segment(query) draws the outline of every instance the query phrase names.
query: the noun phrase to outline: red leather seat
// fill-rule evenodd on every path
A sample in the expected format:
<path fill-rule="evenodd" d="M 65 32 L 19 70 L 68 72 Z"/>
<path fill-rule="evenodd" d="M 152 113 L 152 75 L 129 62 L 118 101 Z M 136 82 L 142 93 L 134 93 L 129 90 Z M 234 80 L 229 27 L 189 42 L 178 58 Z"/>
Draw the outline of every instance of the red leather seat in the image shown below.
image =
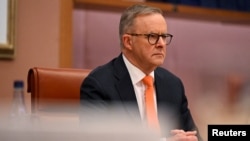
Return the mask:
<path fill-rule="evenodd" d="M 51 110 L 55 108 L 55 107 L 59 108 L 60 106 L 64 106 L 74 110 L 76 110 L 79 105 L 80 95 L 80 87 L 82 82 L 89 73 L 92 70 L 86 69 L 61 68 L 49 68 L 35 67 L 30 69 L 28 73 L 28 86 L 27 91 L 32 94 L 31 95 L 31 107 L 32 113 L 36 112 L 38 110 Z"/>

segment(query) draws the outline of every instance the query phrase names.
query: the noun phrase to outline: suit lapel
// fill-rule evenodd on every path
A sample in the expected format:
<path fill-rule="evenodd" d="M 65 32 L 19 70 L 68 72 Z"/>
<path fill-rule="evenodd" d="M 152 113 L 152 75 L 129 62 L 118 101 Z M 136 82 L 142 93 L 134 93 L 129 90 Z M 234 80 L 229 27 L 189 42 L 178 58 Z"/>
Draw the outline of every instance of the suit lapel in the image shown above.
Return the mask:
<path fill-rule="evenodd" d="M 163 82 L 164 82 L 162 77 L 161 76 L 161 75 L 157 70 L 156 68 L 155 73 L 155 83 L 156 93 L 157 105 L 160 105 L 163 100 L 165 95 L 164 92 L 165 94 L 164 90 L 166 90 L 166 84 L 165 86 Z"/>
<path fill-rule="evenodd" d="M 171 102 L 175 97 L 173 97 L 174 95 L 173 87 L 174 87 L 171 83 L 172 80 L 165 77 L 161 73 L 157 68 L 155 71 L 155 82 L 157 97 L 157 104 L 159 105 L 163 105 L 167 106 L 167 103 L 169 107 L 170 105 L 168 104 L 176 104 Z"/>
<path fill-rule="evenodd" d="M 118 80 L 118 84 L 117 82 L 116 87 L 119 93 L 121 100 L 123 104 L 127 110 L 127 111 L 130 115 L 138 117 L 139 115 L 140 117 L 139 110 L 137 102 L 136 97 L 130 76 L 124 62 L 122 58 L 122 55 L 120 54 L 116 61 L 114 63 L 115 72 L 115 76 Z M 133 108 L 132 110 L 130 109 Z"/>
<path fill-rule="evenodd" d="M 161 126 L 162 131 L 168 131 L 171 127 L 172 126 L 176 124 L 174 122 L 176 118 L 175 111 L 175 110 L 173 106 L 176 103 L 172 103 L 173 98 L 172 96 L 173 94 L 170 89 L 169 82 L 172 80 L 166 80 L 166 79 L 156 68 L 155 73 L 155 79 L 156 93 L 157 105 L 159 121 Z"/>

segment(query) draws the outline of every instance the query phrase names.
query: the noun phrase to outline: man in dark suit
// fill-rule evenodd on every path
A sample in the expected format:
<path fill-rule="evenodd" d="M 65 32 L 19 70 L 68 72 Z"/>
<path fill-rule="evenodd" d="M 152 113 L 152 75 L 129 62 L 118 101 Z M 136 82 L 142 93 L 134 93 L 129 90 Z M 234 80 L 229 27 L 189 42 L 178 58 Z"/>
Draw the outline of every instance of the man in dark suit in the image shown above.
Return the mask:
<path fill-rule="evenodd" d="M 119 102 L 119 107 L 123 107 L 128 115 L 137 115 L 141 121 L 146 121 L 147 120 L 145 108 L 144 94 L 145 86 L 142 82 L 142 79 L 146 76 L 151 76 L 154 80 L 154 96 L 155 108 L 157 112 L 159 120 L 159 124 L 162 136 L 169 140 L 187 141 L 196 141 L 201 139 L 188 107 L 188 103 L 182 82 L 179 78 L 164 68 L 159 67 L 164 61 L 166 54 L 167 45 L 169 45 L 173 36 L 167 32 L 167 24 L 165 19 L 161 10 L 157 8 L 144 5 L 133 5 L 125 10 L 122 15 L 120 21 L 119 31 L 121 47 L 121 54 L 108 63 L 93 70 L 83 82 L 80 91 L 81 103 L 83 108 L 88 107 L 95 109 L 109 109 L 115 107 Z M 135 107 L 134 112 L 127 112 L 128 107 Z M 170 130 L 166 130 L 171 122 L 175 122 Z M 171 120 L 170 122 L 166 122 L 166 119 Z"/>

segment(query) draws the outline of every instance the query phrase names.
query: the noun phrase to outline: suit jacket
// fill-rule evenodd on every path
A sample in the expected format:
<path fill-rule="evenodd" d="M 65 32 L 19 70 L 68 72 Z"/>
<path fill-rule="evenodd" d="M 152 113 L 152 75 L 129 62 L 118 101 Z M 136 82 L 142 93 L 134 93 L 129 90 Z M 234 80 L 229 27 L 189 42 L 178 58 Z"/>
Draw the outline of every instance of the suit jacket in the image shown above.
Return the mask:
<path fill-rule="evenodd" d="M 135 106 L 135 110 L 132 112 L 128 110 L 126 111 L 130 117 L 136 117 L 140 118 L 139 109 L 137 103 L 136 97 L 130 76 L 122 57 L 121 53 L 117 58 L 115 58 L 108 63 L 93 70 L 85 79 L 81 86 L 80 92 L 81 104 L 86 107 L 94 108 L 88 105 L 91 105 L 95 107 L 108 107 L 114 104 L 120 103 L 119 106 L 124 107 L 125 110 L 131 107 L 131 105 Z M 175 122 L 172 128 L 177 129 L 190 130 L 197 130 L 189 109 L 188 108 L 188 103 L 185 94 L 183 85 L 180 79 L 170 72 L 163 68 L 159 67 L 154 71 L 155 75 L 155 83 L 157 104 L 160 124 L 161 128 L 168 128 L 166 120 L 171 120 L 171 123 Z M 164 136 L 168 136 L 169 131 L 164 132 Z"/>

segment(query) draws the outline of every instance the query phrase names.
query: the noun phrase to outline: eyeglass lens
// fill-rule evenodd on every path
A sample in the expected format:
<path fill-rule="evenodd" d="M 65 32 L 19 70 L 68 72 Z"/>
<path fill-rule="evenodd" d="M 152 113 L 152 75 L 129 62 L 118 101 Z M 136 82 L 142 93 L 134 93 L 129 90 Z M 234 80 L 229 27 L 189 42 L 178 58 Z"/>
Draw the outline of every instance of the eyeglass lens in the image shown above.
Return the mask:
<path fill-rule="evenodd" d="M 164 43 L 168 45 L 169 44 L 170 44 L 172 37 L 172 36 L 167 34 L 167 35 L 152 34 L 148 34 L 148 42 L 153 45 L 154 45 L 155 43 L 156 45 L 159 40 L 161 36 L 163 38 L 161 39 L 165 42 Z"/>

